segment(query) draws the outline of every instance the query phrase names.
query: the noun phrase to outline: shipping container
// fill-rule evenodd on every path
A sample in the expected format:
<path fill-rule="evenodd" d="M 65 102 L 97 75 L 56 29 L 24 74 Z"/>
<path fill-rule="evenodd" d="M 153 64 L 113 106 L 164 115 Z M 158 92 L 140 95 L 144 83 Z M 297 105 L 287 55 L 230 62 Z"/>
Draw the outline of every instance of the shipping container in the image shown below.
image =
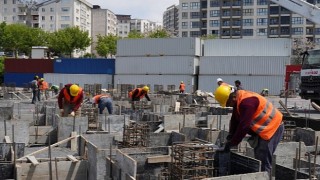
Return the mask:
<path fill-rule="evenodd" d="M 108 88 L 109 83 L 110 84 L 113 84 L 113 75 L 103 74 L 67 74 L 49 73 L 45 73 L 44 75 L 44 79 L 49 83 L 51 83 L 55 85 L 60 85 L 61 82 L 64 86 L 64 84 L 75 83 L 73 84 L 78 84 L 82 87 L 84 87 L 84 84 L 101 84 L 102 86 L 102 88 Z"/>
<path fill-rule="evenodd" d="M 41 79 L 43 76 L 43 74 L 41 73 L 6 73 L 8 72 L 4 73 L 4 82 L 7 86 L 10 85 L 15 85 L 17 87 L 28 87 L 28 86 L 32 80 L 33 80 L 36 75 L 40 77 Z"/>
<path fill-rule="evenodd" d="M 200 75 L 209 75 L 220 74 L 231 75 L 229 74 L 236 75 L 284 75 L 285 73 L 286 66 L 290 61 L 290 57 L 285 57 L 277 56 L 273 57 L 269 56 L 242 56 L 234 57 L 228 56 L 224 57 L 210 56 L 200 57 L 200 61 L 199 66 Z"/>
<path fill-rule="evenodd" d="M 4 66 L 4 71 L 8 73 L 52 73 L 53 71 L 53 60 L 45 59 L 5 59 Z"/>
<path fill-rule="evenodd" d="M 146 38 L 144 39 L 122 39 L 117 41 L 117 57 L 126 56 L 201 56 L 201 50 L 202 46 L 200 38 Z"/>
<path fill-rule="evenodd" d="M 142 75 L 147 74 L 151 75 L 168 74 L 178 74 L 182 75 L 186 74 L 189 75 L 194 74 L 198 74 L 199 62 L 199 57 L 191 56 L 163 56 L 159 57 L 117 57 L 116 62 L 116 74 L 131 74 Z"/>
<path fill-rule="evenodd" d="M 290 56 L 291 54 L 292 46 L 290 38 L 267 38 L 263 39 L 216 39 L 204 40 L 204 56 Z"/>
<path fill-rule="evenodd" d="M 62 58 L 60 59 L 56 59 L 54 63 L 54 73 L 73 74 L 108 74 L 113 75 L 115 72 L 115 59 L 97 59 L 73 58 L 67 59 L 69 58 Z"/>
<path fill-rule="evenodd" d="M 199 89 L 208 92 L 214 92 L 217 87 L 218 87 L 217 82 L 216 83 L 217 78 L 222 78 L 224 82 L 234 86 L 234 81 L 239 80 L 240 80 L 242 85 L 245 90 L 247 90 L 259 93 L 265 88 L 269 89 L 269 94 L 272 95 L 280 95 L 280 91 L 284 89 L 284 75 L 280 76 L 281 75 L 273 76 L 256 76 L 258 75 L 253 76 L 237 75 L 238 76 L 230 75 L 199 75 Z"/>
<path fill-rule="evenodd" d="M 197 76 L 191 75 L 115 75 L 114 77 L 114 81 L 115 85 L 122 84 L 131 84 L 136 86 L 141 84 L 150 85 L 150 90 L 152 93 L 155 89 L 155 87 L 159 87 L 159 85 L 163 85 L 163 90 L 170 90 L 168 89 L 174 86 L 176 90 L 178 90 L 180 83 L 180 81 L 184 81 L 184 83 L 186 86 L 186 91 L 184 92 L 189 93 L 194 92 L 197 88 Z"/>

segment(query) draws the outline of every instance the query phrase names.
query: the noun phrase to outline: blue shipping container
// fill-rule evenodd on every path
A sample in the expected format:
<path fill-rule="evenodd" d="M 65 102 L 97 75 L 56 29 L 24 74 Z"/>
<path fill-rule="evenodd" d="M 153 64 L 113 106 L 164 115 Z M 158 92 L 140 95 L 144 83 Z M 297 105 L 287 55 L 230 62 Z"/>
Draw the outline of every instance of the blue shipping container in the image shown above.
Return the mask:
<path fill-rule="evenodd" d="M 36 75 L 40 77 L 41 79 L 43 76 L 43 74 L 41 73 L 4 73 L 4 82 L 6 85 L 15 84 L 16 87 L 25 87 L 33 80 Z"/>
<path fill-rule="evenodd" d="M 73 74 L 107 74 L 114 75 L 115 73 L 115 59 L 101 59 L 71 58 L 59 58 L 61 59 L 56 59 L 54 63 L 54 73 Z"/>

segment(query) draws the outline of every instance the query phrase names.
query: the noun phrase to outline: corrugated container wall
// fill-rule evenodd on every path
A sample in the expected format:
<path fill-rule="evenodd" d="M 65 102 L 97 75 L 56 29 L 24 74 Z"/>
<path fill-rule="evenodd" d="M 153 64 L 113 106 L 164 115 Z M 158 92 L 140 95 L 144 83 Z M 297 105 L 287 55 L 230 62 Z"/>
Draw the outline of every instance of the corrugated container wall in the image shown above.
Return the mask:
<path fill-rule="evenodd" d="M 4 71 L 8 73 L 52 73 L 53 71 L 53 60 L 45 59 L 5 59 L 4 66 Z"/>
<path fill-rule="evenodd" d="M 60 83 L 64 84 L 73 83 L 78 84 L 82 87 L 84 87 L 84 84 L 101 84 L 102 86 L 102 88 L 108 88 L 108 84 L 113 84 L 113 75 L 103 74 L 63 74 L 49 73 L 45 73 L 44 75 L 44 79 L 49 83 L 55 84 L 56 85 L 60 85 Z"/>
<path fill-rule="evenodd" d="M 85 59 L 79 58 L 81 59 L 74 59 L 62 58 L 60 59 L 56 59 L 54 63 L 54 73 L 76 74 L 109 74 L 113 75 L 115 72 L 115 59 Z"/>
<path fill-rule="evenodd" d="M 117 45 L 117 57 L 126 56 L 183 56 L 202 56 L 201 50 L 202 46 L 200 38 L 147 38 L 145 39 L 124 39 L 118 40 Z"/>
<path fill-rule="evenodd" d="M 224 82 L 229 83 L 227 84 L 234 85 L 234 80 L 240 80 L 242 85 L 245 90 L 248 90 L 253 91 L 259 93 L 265 88 L 269 88 L 269 94 L 272 95 L 279 95 L 280 91 L 284 89 L 284 75 L 282 76 L 247 76 L 239 75 L 235 76 L 229 75 L 200 75 L 199 78 L 199 89 L 205 91 L 210 92 L 214 92 L 217 87 L 216 79 L 218 78 L 222 78 Z"/>
<path fill-rule="evenodd" d="M 190 93 L 197 89 L 197 76 L 187 75 L 173 75 L 175 76 L 169 75 L 115 75 L 114 77 L 114 81 L 115 85 L 120 84 L 128 84 L 139 85 L 143 84 L 145 85 L 150 84 L 151 86 L 150 88 L 151 92 L 155 90 L 154 89 L 155 85 L 163 85 L 163 90 L 168 90 L 167 87 L 169 85 L 175 85 L 175 89 L 178 90 L 180 82 L 180 81 L 184 81 L 184 82 L 186 86 L 186 93 Z"/>
<path fill-rule="evenodd" d="M 264 39 L 216 39 L 204 40 L 204 56 L 290 56 L 292 48 L 291 39 L 287 38 L 268 38 Z"/>
<path fill-rule="evenodd" d="M 199 62 L 199 57 L 191 56 L 161 56 L 157 57 L 117 57 L 116 62 L 116 74 L 151 74 L 157 74 L 155 75 L 164 74 L 187 74 L 189 75 L 198 74 Z"/>
<path fill-rule="evenodd" d="M 18 87 L 27 87 L 28 84 L 33 80 L 36 75 L 40 77 L 41 79 L 43 76 L 43 74 L 41 73 L 6 73 L 8 72 L 4 73 L 4 82 L 6 85 L 15 84 L 17 88 Z"/>
<path fill-rule="evenodd" d="M 286 66 L 290 61 L 290 57 L 282 56 L 270 57 L 272 56 L 236 56 L 238 57 L 230 56 L 222 57 L 210 56 L 205 57 L 200 57 L 200 68 L 199 66 L 200 75 L 212 75 L 217 74 L 222 75 L 220 74 L 227 75 L 284 75 Z"/>

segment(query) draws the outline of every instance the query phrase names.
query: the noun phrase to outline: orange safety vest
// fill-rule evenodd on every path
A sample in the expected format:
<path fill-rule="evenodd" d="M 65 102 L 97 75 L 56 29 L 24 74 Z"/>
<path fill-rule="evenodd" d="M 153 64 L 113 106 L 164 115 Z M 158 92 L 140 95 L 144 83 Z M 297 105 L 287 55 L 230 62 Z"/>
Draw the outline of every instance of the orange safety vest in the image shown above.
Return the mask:
<path fill-rule="evenodd" d="M 68 102 L 72 104 L 72 103 L 76 103 L 78 99 L 79 99 L 81 95 L 80 95 L 82 92 L 83 91 L 81 87 L 79 90 L 79 91 L 78 95 L 73 98 L 71 102 L 71 95 L 69 94 L 67 89 L 65 87 L 63 92 L 64 96 L 64 99 Z"/>
<path fill-rule="evenodd" d="M 42 84 L 41 88 L 39 89 L 43 90 L 47 90 L 49 87 L 48 83 L 45 81 L 43 81 Z"/>
<path fill-rule="evenodd" d="M 103 94 L 99 94 L 101 95 L 97 95 L 93 97 L 94 101 L 95 104 L 99 104 L 98 103 L 100 99 L 100 98 L 107 97 L 107 98 L 110 96 Z"/>
<path fill-rule="evenodd" d="M 185 90 L 185 85 L 186 84 L 182 83 L 180 85 L 180 90 L 184 90 L 183 91 Z"/>
<path fill-rule="evenodd" d="M 145 94 L 142 90 L 142 88 L 137 88 L 133 90 L 128 93 L 130 94 L 128 94 L 130 98 L 132 98 L 133 92 L 137 89 L 139 90 L 138 94 L 135 96 L 138 97 L 141 99 L 143 98 Z"/>
<path fill-rule="evenodd" d="M 259 135 L 262 139 L 267 140 L 271 139 L 275 132 L 276 132 L 282 121 L 282 113 L 276 108 L 266 99 L 260 95 L 256 93 L 248 91 L 242 90 L 238 90 L 237 95 L 237 107 L 238 113 L 240 116 L 239 106 L 244 99 L 252 97 L 255 97 L 259 99 L 259 105 L 255 113 L 254 113 L 252 121 L 250 126 L 252 131 Z"/>

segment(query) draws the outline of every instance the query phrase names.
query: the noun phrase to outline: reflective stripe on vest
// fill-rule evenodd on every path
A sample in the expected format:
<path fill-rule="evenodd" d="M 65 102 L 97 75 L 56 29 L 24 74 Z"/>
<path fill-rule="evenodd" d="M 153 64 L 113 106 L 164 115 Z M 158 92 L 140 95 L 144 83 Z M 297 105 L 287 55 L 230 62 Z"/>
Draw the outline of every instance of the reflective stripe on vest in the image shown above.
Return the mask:
<path fill-rule="evenodd" d="M 241 115 L 240 112 L 239 106 L 244 99 L 252 97 L 256 97 L 259 101 L 259 106 L 258 106 L 256 111 L 253 116 L 252 121 L 250 125 L 251 130 L 257 134 L 263 139 L 265 140 L 269 140 L 273 135 L 276 131 L 280 125 L 282 120 L 282 113 L 277 109 L 266 99 L 260 95 L 256 93 L 248 91 L 242 90 L 238 90 L 237 93 L 237 110 L 239 115 Z"/>
<path fill-rule="evenodd" d="M 82 93 L 82 88 L 79 89 L 79 91 L 78 95 L 73 98 L 71 102 L 71 95 L 69 94 L 67 89 L 65 88 L 63 92 L 64 94 L 64 98 L 67 102 L 72 103 L 76 103 L 79 98 L 80 98 L 80 94 Z"/>

